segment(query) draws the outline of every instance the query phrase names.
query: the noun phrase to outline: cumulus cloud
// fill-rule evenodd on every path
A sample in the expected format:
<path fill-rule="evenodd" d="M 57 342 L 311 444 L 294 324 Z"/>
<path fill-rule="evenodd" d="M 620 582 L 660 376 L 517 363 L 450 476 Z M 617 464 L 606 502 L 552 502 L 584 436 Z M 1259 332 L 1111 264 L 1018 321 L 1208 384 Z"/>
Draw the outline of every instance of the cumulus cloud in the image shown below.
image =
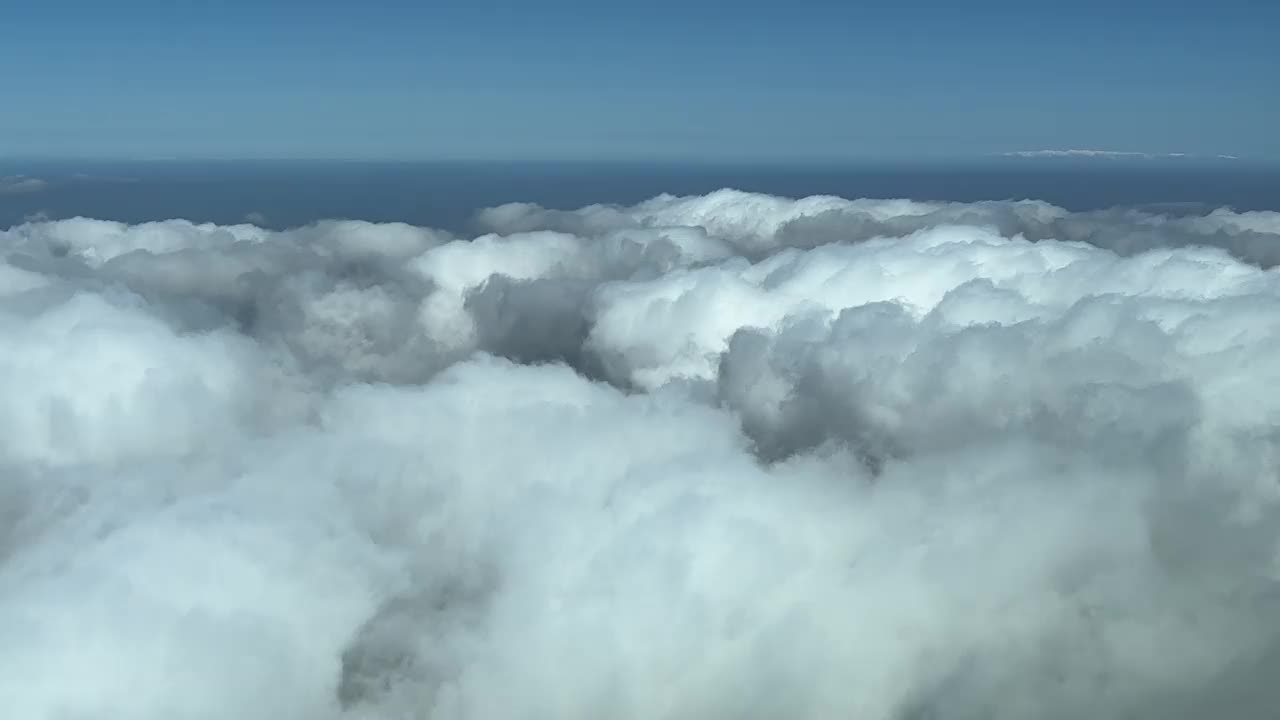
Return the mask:
<path fill-rule="evenodd" d="M 28 222 L 0 233 L 0 694 L 14 717 L 223 718 L 800 718 L 937 719 L 1270 717 L 1280 665 L 1280 361 L 1279 213 L 1164 214 L 1130 208 L 1075 214 L 1035 200 L 965 204 L 815 197 L 796 200 L 728 191 L 566 211 L 515 203 L 480 213 L 487 234 L 471 238 L 406 225 L 334 220 L 284 231 L 172 221 L 128 225 L 88 219 Z"/>

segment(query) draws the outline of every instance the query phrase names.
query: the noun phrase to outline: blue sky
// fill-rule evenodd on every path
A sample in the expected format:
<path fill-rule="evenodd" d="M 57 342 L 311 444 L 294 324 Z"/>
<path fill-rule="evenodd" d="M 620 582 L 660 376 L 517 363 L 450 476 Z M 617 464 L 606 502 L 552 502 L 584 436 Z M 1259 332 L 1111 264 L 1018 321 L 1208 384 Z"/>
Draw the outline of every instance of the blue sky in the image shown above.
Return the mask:
<path fill-rule="evenodd" d="M 1280 158 L 1280 44 L 1280 3 L 1230 0 L 1179 3 L 1071 2 L 744 2 L 656 0 L 606 3 L 583 0 L 440 2 L 326 2 L 13 0 L 0 9 L 0 154 L 29 156 L 578 159 L 746 159 L 935 158 L 1043 148 L 1087 148 Z"/>

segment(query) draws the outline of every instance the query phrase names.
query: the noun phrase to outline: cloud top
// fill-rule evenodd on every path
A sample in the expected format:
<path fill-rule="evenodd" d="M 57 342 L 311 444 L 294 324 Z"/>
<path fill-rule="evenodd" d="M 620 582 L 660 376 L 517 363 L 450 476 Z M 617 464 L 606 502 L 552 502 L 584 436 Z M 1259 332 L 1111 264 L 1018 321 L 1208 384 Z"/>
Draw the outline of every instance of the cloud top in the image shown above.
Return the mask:
<path fill-rule="evenodd" d="M 222 718 L 794 718 L 947 719 L 1264 717 L 1276 704 L 1280 653 L 1278 441 L 1280 213 L 1169 215 L 1129 208 L 1077 214 L 1037 201 L 964 204 L 818 197 L 797 200 L 727 191 L 565 211 L 518 203 L 484 210 L 478 238 L 400 224 L 330 221 L 284 231 L 166 221 L 132 226 L 83 218 L 25 223 L 0 232 L 0 695 L 15 717 Z"/>

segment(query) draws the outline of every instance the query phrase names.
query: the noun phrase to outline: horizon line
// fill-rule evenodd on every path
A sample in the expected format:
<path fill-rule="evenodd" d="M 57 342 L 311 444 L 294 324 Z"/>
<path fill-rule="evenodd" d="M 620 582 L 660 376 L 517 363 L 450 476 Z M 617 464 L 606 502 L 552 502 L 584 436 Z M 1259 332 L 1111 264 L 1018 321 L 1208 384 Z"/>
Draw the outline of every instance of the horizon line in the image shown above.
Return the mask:
<path fill-rule="evenodd" d="M 183 163 L 310 163 L 416 165 L 547 165 L 590 166 L 594 165 L 704 167 L 742 166 L 804 167 L 823 166 L 892 165 L 912 166 L 1019 160 L 1166 160 L 1252 164 L 1259 163 L 1280 163 L 1280 157 L 1243 155 L 1228 153 L 1204 154 L 1180 152 L 1159 152 L 1082 149 L 1033 149 L 965 154 L 920 156 L 882 155 L 852 155 L 779 157 L 631 156 L 520 156 L 506 157 L 484 156 L 345 156 L 265 155 L 243 154 L 140 155 L 118 154 L 0 154 L 0 163 L 110 163 L 156 165 Z"/>

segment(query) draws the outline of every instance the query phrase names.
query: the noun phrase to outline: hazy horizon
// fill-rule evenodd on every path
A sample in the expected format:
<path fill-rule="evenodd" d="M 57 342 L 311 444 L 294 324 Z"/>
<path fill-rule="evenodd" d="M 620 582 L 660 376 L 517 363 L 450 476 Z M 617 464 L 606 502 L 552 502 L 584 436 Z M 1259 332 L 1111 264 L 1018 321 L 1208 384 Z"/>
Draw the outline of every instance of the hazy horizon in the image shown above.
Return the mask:
<path fill-rule="evenodd" d="M 91 217 L 128 222 L 179 219 L 223 224 L 250 221 L 277 229 L 337 218 L 403 222 L 466 233 L 477 211 L 507 202 L 531 202 L 566 210 L 593 204 L 632 204 L 661 194 L 696 195 L 728 188 L 799 198 L 812 195 L 970 202 L 1028 199 L 1045 201 L 1076 212 L 1119 206 L 1185 206 L 1182 211 L 1223 207 L 1245 210 L 1280 210 L 1280 165 L 1218 160 L 1177 159 L 1017 158 L 998 157 L 959 162 L 761 163 L 555 162 L 243 160 L 183 161 L 0 160 L 0 228 L 32 218 Z"/>

